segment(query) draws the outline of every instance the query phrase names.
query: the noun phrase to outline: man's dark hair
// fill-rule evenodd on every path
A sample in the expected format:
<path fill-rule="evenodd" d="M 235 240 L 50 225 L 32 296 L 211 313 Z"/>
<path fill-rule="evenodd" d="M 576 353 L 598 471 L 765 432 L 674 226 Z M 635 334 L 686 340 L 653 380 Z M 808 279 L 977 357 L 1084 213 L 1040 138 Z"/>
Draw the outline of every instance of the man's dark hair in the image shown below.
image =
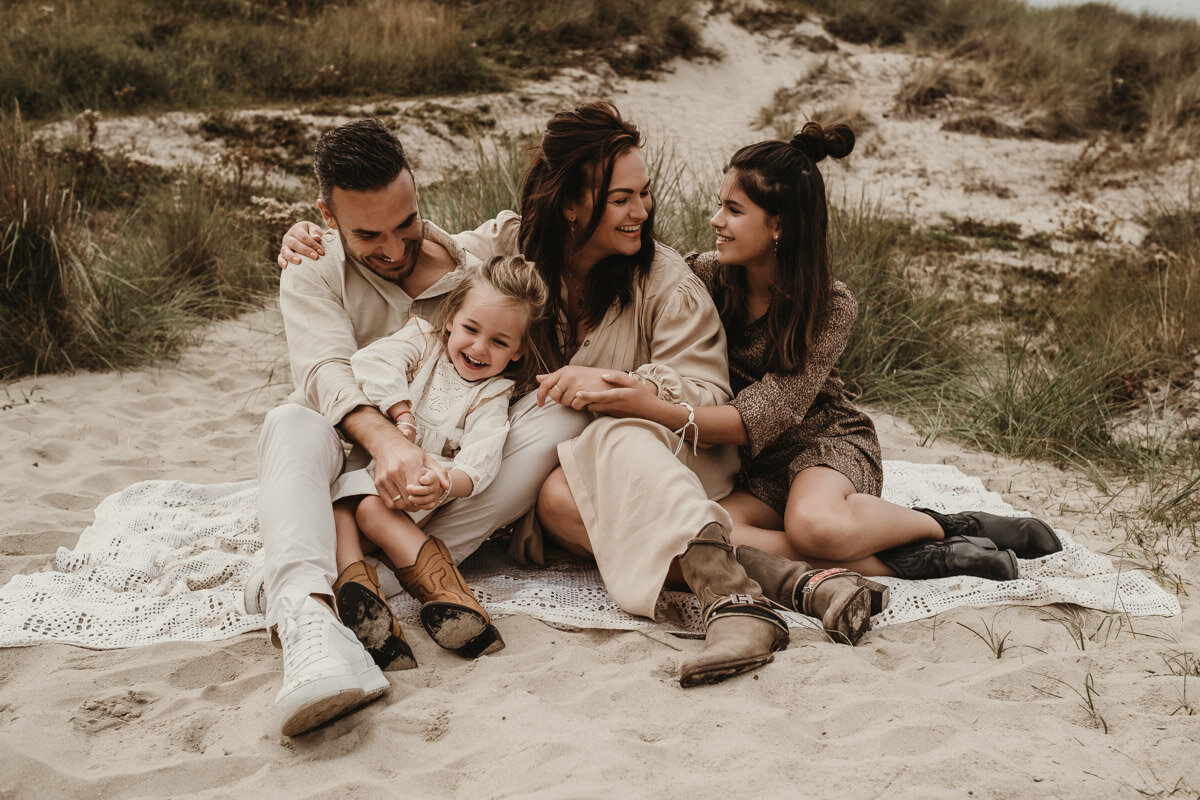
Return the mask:
<path fill-rule="evenodd" d="M 314 166 L 320 198 L 328 204 L 334 187 L 352 191 L 376 191 L 386 188 L 409 166 L 401 144 L 394 134 L 377 119 L 366 118 L 347 123 L 325 132 L 319 139 L 315 149 Z"/>

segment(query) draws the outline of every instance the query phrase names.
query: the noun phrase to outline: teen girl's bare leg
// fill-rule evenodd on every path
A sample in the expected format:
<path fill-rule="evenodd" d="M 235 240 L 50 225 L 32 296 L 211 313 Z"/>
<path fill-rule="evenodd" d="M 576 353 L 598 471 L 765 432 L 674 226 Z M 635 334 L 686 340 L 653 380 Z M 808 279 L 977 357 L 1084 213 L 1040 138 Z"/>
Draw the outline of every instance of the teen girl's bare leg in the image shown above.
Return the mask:
<path fill-rule="evenodd" d="M 793 481 L 783 519 L 768 506 L 747 493 L 734 493 L 721 502 L 735 520 L 731 540 L 736 544 L 744 544 L 794 560 L 807 561 L 817 567 L 843 567 L 865 575 L 892 575 L 892 571 L 872 554 L 914 541 L 942 539 L 943 533 L 939 525 L 929 516 L 856 491 L 848 478 L 831 468 L 818 466 L 802 470 Z"/>

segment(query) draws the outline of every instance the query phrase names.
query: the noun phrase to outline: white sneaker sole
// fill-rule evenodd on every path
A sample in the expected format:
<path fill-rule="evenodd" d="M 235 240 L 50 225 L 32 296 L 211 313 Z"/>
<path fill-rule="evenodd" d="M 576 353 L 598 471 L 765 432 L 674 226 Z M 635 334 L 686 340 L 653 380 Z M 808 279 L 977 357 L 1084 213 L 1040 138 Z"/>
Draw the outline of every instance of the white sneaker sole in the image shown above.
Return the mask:
<path fill-rule="evenodd" d="M 296 736 L 368 703 L 378 698 L 388 690 L 390 685 L 383 673 L 376 668 L 358 676 L 333 675 L 307 683 L 276 699 L 275 706 L 275 715 L 281 731 L 285 736 Z"/>

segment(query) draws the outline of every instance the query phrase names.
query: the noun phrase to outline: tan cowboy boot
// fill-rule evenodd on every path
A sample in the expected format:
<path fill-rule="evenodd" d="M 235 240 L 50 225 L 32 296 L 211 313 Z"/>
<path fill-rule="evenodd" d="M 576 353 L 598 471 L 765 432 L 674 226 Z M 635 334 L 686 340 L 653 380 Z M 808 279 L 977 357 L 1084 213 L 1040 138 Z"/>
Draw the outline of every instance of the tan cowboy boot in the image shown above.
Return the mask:
<path fill-rule="evenodd" d="M 396 569 L 395 574 L 404 588 L 421 603 L 420 616 L 423 626 L 437 644 L 463 657 L 471 658 L 495 652 L 504 647 L 504 642 L 486 612 L 474 596 L 453 561 L 443 542 L 435 537 L 429 537 L 419 551 L 416 561 L 410 566 Z"/>
<path fill-rule="evenodd" d="M 688 545 L 678 562 L 686 582 L 699 599 L 706 625 L 706 639 L 701 653 L 681 664 L 680 683 L 684 688 L 721 681 L 757 668 L 773 660 L 774 651 L 785 648 L 789 641 L 788 625 L 763 597 L 761 587 L 747 576 L 746 572 L 734 557 L 727 533 L 718 523 L 708 523 Z"/>
<path fill-rule="evenodd" d="M 818 618 L 826 632 L 837 641 L 854 645 L 870 628 L 870 616 L 882 612 L 889 600 L 888 587 L 878 582 L 841 568 L 818 570 L 805 562 L 794 561 L 744 545 L 735 548 L 736 558 L 750 577 L 759 583 L 768 599 L 790 610 Z"/>
<path fill-rule="evenodd" d="M 351 564 L 342 571 L 332 587 L 338 614 L 343 624 L 353 632 L 380 668 L 389 671 L 411 669 L 417 666 L 415 658 L 381 589 L 376 570 L 363 560 Z"/>

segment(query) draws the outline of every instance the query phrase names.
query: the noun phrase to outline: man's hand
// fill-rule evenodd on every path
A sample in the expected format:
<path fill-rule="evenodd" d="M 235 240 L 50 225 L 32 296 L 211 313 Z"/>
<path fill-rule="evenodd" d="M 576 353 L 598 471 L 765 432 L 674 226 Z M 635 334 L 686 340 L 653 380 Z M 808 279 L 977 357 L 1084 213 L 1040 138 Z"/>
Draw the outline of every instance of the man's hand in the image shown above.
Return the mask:
<path fill-rule="evenodd" d="M 380 496 L 389 507 L 411 512 L 418 508 L 409 501 L 408 484 L 419 485 L 422 474 L 426 471 L 428 459 L 426 453 L 409 439 L 389 420 L 375 408 L 361 405 L 343 419 L 340 426 L 347 436 L 365 448 L 375 460 L 374 473 L 376 489 Z"/>

